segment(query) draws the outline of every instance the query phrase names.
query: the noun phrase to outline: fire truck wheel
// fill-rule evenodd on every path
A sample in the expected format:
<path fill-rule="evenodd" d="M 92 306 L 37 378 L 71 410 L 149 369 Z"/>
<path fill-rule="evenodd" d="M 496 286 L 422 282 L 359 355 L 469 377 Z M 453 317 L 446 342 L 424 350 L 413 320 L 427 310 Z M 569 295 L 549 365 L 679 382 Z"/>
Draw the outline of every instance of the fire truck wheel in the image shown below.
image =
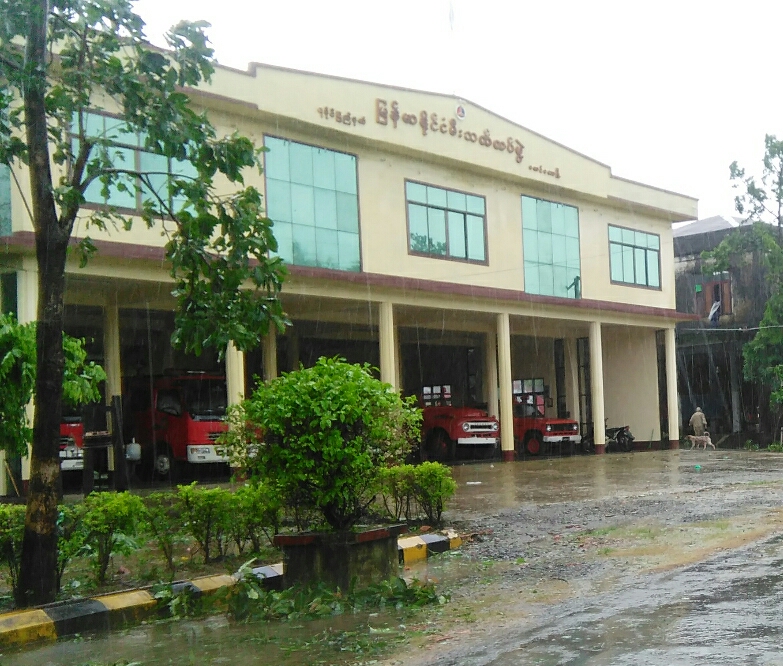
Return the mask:
<path fill-rule="evenodd" d="M 437 461 L 446 461 L 454 460 L 456 451 L 456 443 L 448 437 L 448 435 L 444 430 L 438 429 L 432 432 L 428 438 L 426 452 L 428 460 Z"/>
<path fill-rule="evenodd" d="M 534 431 L 526 434 L 524 441 L 524 446 L 526 453 L 532 456 L 540 455 L 543 443 L 541 434 Z"/>
<path fill-rule="evenodd" d="M 171 449 L 168 446 L 158 451 L 158 453 L 154 461 L 154 472 L 156 477 L 160 479 L 168 479 L 171 474 L 173 474 L 175 468 L 174 461 Z"/>

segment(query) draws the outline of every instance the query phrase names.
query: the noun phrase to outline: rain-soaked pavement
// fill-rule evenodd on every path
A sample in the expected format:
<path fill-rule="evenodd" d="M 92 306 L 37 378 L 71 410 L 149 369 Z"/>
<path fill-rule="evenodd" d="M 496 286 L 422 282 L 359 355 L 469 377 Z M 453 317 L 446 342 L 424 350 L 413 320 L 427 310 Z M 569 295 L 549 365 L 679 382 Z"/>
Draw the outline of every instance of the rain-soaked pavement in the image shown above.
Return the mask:
<path fill-rule="evenodd" d="M 405 575 L 436 578 L 453 599 L 447 606 L 426 611 L 414 619 L 396 615 L 346 616 L 315 622 L 231 626 L 222 618 L 145 626 L 105 636 L 85 637 L 0 657 L 0 664 L 27 665 L 110 663 L 123 659 L 145 664 L 328 664 L 375 663 L 385 653 L 388 664 L 453 664 L 502 666 L 513 664 L 783 664 L 783 454 L 721 450 L 657 452 L 535 460 L 521 463 L 464 465 L 453 468 L 459 491 L 445 518 L 470 538 L 459 553 L 440 557 Z"/>

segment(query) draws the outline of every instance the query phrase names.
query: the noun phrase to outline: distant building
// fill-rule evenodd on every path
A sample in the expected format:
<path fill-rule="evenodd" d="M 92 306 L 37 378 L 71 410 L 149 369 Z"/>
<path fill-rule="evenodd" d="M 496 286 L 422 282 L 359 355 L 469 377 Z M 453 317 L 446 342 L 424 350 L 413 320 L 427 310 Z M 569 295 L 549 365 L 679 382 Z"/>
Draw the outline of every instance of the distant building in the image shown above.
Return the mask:
<path fill-rule="evenodd" d="M 682 422 L 686 423 L 697 406 L 701 406 L 707 417 L 710 431 L 715 435 L 757 430 L 759 419 L 759 398 L 757 386 L 743 380 L 742 345 L 753 337 L 754 331 L 744 330 L 757 326 L 764 310 L 766 294 L 758 263 L 751 260 L 747 268 L 715 274 L 705 274 L 702 270 L 701 252 L 715 249 L 725 237 L 744 226 L 741 218 L 716 216 L 678 226 L 673 231 L 677 311 L 695 315 L 699 318 L 677 324 L 677 352 L 678 382 Z"/>

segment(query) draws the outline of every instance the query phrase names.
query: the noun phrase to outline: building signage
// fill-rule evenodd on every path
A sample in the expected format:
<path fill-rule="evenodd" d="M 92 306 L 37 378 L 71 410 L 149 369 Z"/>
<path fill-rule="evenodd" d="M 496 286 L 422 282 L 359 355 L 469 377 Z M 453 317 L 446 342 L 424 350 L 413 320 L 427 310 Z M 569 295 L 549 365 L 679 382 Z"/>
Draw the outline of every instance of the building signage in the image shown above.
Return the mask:
<path fill-rule="evenodd" d="M 515 155 L 516 162 L 521 164 L 524 154 L 524 145 L 517 139 L 511 136 L 505 139 L 493 139 L 489 129 L 485 129 L 482 134 L 459 128 L 457 118 L 439 117 L 437 113 L 424 110 L 413 113 L 400 112 L 398 101 L 388 102 L 382 99 L 376 99 L 376 123 L 385 126 L 391 124 L 395 130 L 399 124 L 419 127 L 423 135 L 434 134 L 442 134 L 482 146 Z"/>
<path fill-rule="evenodd" d="M 323 106 L 317 109 L 318 114 L 323 118 L 328 120 L 333 119 L 336 123 L 350 126 L 363 125 L 367 122 L 365 116 L 360 117 L 356 114 L 353 114 L 349 111 L 339 111 L 332 107 Z"/>
<path fill-rule="evenodd" d="M 455 117 L 440 116 L 435 112 L 420 110 L 414 113 L 401 111 L 396 100 L 388 101 L 384 99 L 375 98 L 375 123 L 382 126 L 390 126 L 394 129 L 405 125 L 418 128 L 423 136 L 444 135 L 513 156 L 518 165 L 523 162 L 525 146 L 519 139 L 509 136 L 504 139 L 493 138 L 489 129 L 485 129 L 481 134 L 461 127 L 461 121 L 467 116 L 465 107 L 461 104 L 455 108 Z M 329 106 L 317 107 L 317 112 L 322 119 L 346 126 L 366 125 L 366 118 L 350 111 L 342 111 Z M 528 165 L 530 171 L 558 179 L 561 177 L 559 168 L 549 168 L 539 165 Z"/>

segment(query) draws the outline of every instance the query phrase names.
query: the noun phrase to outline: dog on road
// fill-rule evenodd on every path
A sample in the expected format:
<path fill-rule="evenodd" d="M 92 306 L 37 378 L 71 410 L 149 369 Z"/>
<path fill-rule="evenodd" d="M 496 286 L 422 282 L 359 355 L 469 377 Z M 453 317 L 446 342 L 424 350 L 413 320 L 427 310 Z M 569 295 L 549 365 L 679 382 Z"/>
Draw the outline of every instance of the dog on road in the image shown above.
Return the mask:
<path fill-rule="evenodd" d="M 695 448 L 702 448 L 706 450 L 708 446 L 716 450 L 716 448 L 711 439 L 709 432 L 705 431 L 704 435 L 699 436 L 695 435 L 688 435 L 687 437 L 691 444 L 691 448 L 688 450 L 693 450 L 695 446 Z"/>

